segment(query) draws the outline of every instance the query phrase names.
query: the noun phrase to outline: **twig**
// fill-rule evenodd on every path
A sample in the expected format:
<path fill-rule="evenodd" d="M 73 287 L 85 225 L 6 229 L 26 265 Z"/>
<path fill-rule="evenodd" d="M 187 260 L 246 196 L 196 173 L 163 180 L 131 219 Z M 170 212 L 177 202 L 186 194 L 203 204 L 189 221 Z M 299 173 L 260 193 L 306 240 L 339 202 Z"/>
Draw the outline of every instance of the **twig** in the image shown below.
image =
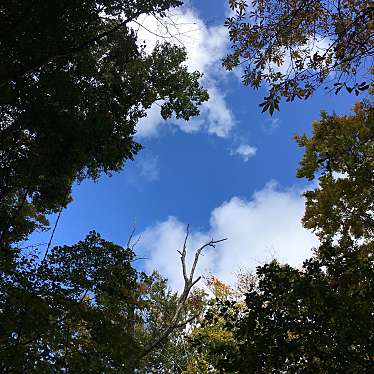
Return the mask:
<path fill-rule="evenodd" d="M 64 206 L 62 206 L 59 211 L 55 224 L 50 237 L 45 253 L 43 258 L 42 263 L 46 260 L 51 244 L 56 230 L 58 224 L 62 213 L 63 207 Z"/>

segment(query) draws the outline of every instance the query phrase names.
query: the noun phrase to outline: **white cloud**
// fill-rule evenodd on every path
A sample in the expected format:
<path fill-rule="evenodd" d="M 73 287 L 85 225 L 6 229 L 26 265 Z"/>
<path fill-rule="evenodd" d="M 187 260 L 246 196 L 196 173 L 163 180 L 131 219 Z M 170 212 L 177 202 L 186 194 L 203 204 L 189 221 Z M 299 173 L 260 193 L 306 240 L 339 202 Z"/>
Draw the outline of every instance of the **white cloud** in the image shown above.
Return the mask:
<path fill-rule="evenodd" d="M 282 120 L 278 117 L 268 115 L 265 119 L 261 124 L 261 127 L 264 132 L 270 135 L 275 133 L 278 129 L 282 123 Z"/>
<path fill-rule="evenodd" d="M 137 23 L 130 26 L 138 30 L 138 40 L 147 42 L 146 43 L 148 53 L 152 51 L 157 42 L 167 41 L 186 48 L 188 55 L 186 63 L 190 71 L 198 70 L 204 72 L 216 69 L 221 65 L 216 63 L 221 59 L 227 48 L 228 43 L 227 36 L 227 32 L 224 26 L 207 26 L 204 22 L 194 10 L 185 6 L 185 7 L 174 9 L 168 12 L 166 17 L 161 19 L 157 19 L 153 16 L 142 16 Z"/>
<path fill-rule="evenodd" d="M 243 267 L 253 270 L 258 266 L 275 256 L 279 260 L 296 266 L 311 255 L 311 249 L 319 243 L 315 236 L 303 228 L 300 221 L 304 211 L 304 201 L 301 195 L 302 191 L 279 189 L 275 183 L 271 182 L 261 190 L 257 192 L 248 200 L 238 197 L 234 197 L 213 210 L 210 219 L 210 229 L 205 232 L 194 232 L 190 237 L 189 247 L 190 253 L 198 246 L 212 238 L 217 239 L 228 237 L 227 241 L 220 244 L 214 249 L 209 249 L 202 258 L 197 272 L 205 274 L 211 272 L 227 283 L 234 284 L 236 275 Z M 168 278 L 171 286 L 175 289 L 179 289 L 182 285 L 182 275 L 177 251 L 182 246 L 186 228 L 186 224 L 182 223 L 175 217 L 170 217 L 165 221 L 155 224 L 144 231 L 139 246 L 142 253 L 147 253 L 149 259 L 146 263 L 147 270 L 157 269 Z"/>
<path fill-rule="evenodd" d="M 210 100 L 202 105 L 200 117 L 192 119 L 189 124 L 181 120 L 174 120 L 168 121 L 183 131 L 188 133 L 204 130 L 219 137 L 227 137 L 235 124 L 235 119 L 225 100 L 225 97 L 220 86 L 224 72 L 221 66 L 221 59 L 224 55 L 228 45 L 227 32 L 224 26 L 207 26 L 193 9 L 185 7 L 172 10 L 165 18 L 159 20 L 152 16 L 143 16 L 131 26 L 138 31 L 138 40 L 146 42 L 148 52 L 153 49 L 157 42 L 166 40 L 186 48 L 188 56 L 186 64 L 191 72 L 197 70 L 205 74 L 202 83 L 207 88 L 210 95 Z M 159 114 L 159 109 L 156 104 L 148 112 L 148 117 L 140 121 L 137 127 L 137 137 L 151 137 L 157 135 L 163 121 Z"/>
<path fill-rule="evenodd" d="M 206 111 L 206 116 L 208 120 L 208 132 L 216 135 L 220 137 L 227 137 L 234 126 L 235 122 L 234 116 L 232 112 L 228 107 L 224 97 L 217 87 L 211 86 L 209 89 L 210 99 L 205 105 L 202 112 Z"/>
<path fill-rule="evenodd" d="M 187 121 L 181 120 L 175 120 L 174 124 L 183 131 L 189 133 L 194 133 L 203 130 L 207 131 L 208 133 L 218 137 L 225 138 L 229 136 L 231 131 L 235 124 L 235 119 L 233 114 L 226 102 L 224 96 L 214 84 L 211 81 L 208 88 L 210 99 L 201 106 L 200 111 L 201 113 L 199 117 Z"/>
<path fill-rule="evenodd" d="M 128 166 L 130 169 L 126 181 L 136 188 L 142 189 L 145 182 L 156 182 L 159 178 L 160 170 L 159 159 L 157 155 L 147 149 L 143 149 L 137 156 L 133 162 Z"/>
<path fill-rule="evenodd" d="M 147 112 L 147 116 L 141 119 L 138 123 L 136 127 L 137 132 L 136 135 L 137 138 L 149 138 L 157 135 L 160 126 L 165 122 L 162 118 L 160 114 L 160 108 L 155 102 Z"/>
<path fill-rule="evenodd" d="M 256 154 L 257 150 L 255 147 L 251 146 L 248 144 L 240 144 L 236 149 L 232 150 L 231 149 L 230 155 L 237 155 L 241 156 L 244 161 L 245 162 L 246 162 L 252 157 Z"/>
<path fill-rule="evenodd" d="M 146 270 L 150 272 L 157 269 L 162 275 L 167 277 L 170 285 L 174 290 L 183 288 L 183 279 L 181 267 L 180 257 L 177 251 L 182 249 L 186 233 L 187 225 L 182 223 L 174 217 L 170 217 L 166 220 L 158 223 L 146 229 L 140 236 L 140 240 L 136 249 L 143 254 L 146 253 L 149 259 L 145 263 Z M 206 234 L 197 232 L 189 234 L 187 263 L 190 270 L 194 253 L 193 250 L 197 248 L 209 240 Z M 200 259 L 198 264 L 197 273 L 207 272 L 213 267 L 212 258 L 214 255 L 212 249 L 208 249 Z"/>
<path fill-rule="evenodd" d="M 159 168 L 158 157 L 152 154 L 148 155 L 148 156 L 141 158 L 138 164 L 140 173 L 140 176 L 144 178 L 149 181 L 153 181 L 158 180 L 159 176 Z"/>
<path fill-rule="evenodd" d="M 333 171 L 332 174 L 333 178 L 336 180 L 341 179 L 345 179 L 349 177 L 349 175 L 345 172 L 337 172 Z"/>

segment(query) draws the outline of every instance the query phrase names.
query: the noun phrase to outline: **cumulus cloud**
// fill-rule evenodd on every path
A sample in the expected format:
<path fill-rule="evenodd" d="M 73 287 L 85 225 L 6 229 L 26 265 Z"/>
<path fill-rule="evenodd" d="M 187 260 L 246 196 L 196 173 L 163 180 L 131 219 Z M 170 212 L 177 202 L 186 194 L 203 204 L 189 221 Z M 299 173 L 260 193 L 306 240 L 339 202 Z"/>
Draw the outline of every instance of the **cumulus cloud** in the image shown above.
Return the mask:
<path fill-rule="evenodd" d="M 234 285 L 238 271 L 244 268 L 254 271 L 256 267 L 274 258 L 295 266 L 301 265 L 304 259 L 310 257 L 312 248 L 318 245 L 317 238 L 312 234 L 303 228 L 300 221 L 304 211 L 304 202 L 301 191 L 293 189 L 285 190 L 278 187 L 275 182 L 270 182 L 261 190 L 256 192 L 248 199 L 234 197 L 220 205 L 211 212 L 209 230 L 202 232 L 194 232 L 190 235 L 189 248 L 191 256 L 194 249 L 213 238 L 217 239 L 228 237 L 227 241 L 223 242 L 214 249 L 209 249 L 201 259 L 198 270 L 199 274 L 213 273 L 224 281 Z M 146 263 L 147 270 L 158 269 L 169 281 L 172 288 L 179 289 L 183 285 L 179 258 L 177 252 L 182 246 L 187 226 L 174 217 L 169 218 L 146 229 L 141 235 L 140 250 L 142 254 L 146 253 L 149 259 Z"/>
<path fill-rule="evenodd" d="M 252 157 L 256 154 L 257 150 L 255 147 L 251 146 L 248 144 L 240 144 L 236 149 L 232 150 L 231 149 L 230 155 L 237 155 L 241 156 L 244 161 L 245 162 L 246 162 Z"/>
<path fill-rule="evenodd" d="M 157 42 L 161 42 L 166 41 L 186 48 L 188 55 L 186 64 L 191 72 L 197 70 L 204 72 L 216 70 L 220 64 L 216 64 L 222 57 L 227 48 L 228 43 L 225 26 L 207 26 L 195 11 L 189 7 L 185 6 L 183 7 L 174 9 L 168 12 L 165 18 L 160 19 L 153 16 L 146 15 L 139 18 L 136 24 L 130 24 L 130 26 L 137 30 L 138 40 L 146 42 L 146 50 L 151 53 Z"/>
<path fill-rule="evenodd" d="M 212 85 L 209 89 L 210 100 L 207 102 L 203 108 L 202 113 L 205 113 L 208 121 L 208 132 L 217 136 L 222 137 L 227 137 L 234 126 L 235 122 L 234 116 L 232 112 L 227 105 L 224 97 L 217 87 Z"/>
<path fill-rule="evenodd" d="M 180 257 L 177 251 L 182 249 L 186 233 L 187 225 L 181 222 L 176 217 L 168 217 L 165 221 L 157 223 L 150 227 L 140 234 L 140 241 L 136 248 L 138 253 L 146 254 L 148 259 L 145 263 L 145 269 L 149 272 L 157 270 L 168 279 L 169 284 L 173 290 L 179 290 L 183 288 L 183 278 L 181 268 Z M 206 233 L 194 232 L 189 235 L 188 246 L 187 266 L 190 270 L 194 254 L 194 250 L 210 240 Z M 208 248 L 204 255 L 200 259 L 197 270 L 197 274 L 208 273 L 213 266 L 214 251 Z"/>
<path fill-rule="evenodd" d="M 143 16 L 131 26 L 137 30 L 139 41 L 145 41 L 149 52 L 153 49 L 157 42 L 167 41 L 185 47 L 188 55 L 186 65 L 191 72 L 197 70 L 204 73 L 203 84 L 208 90 L 211 99 L 201 106 L 201 117 L 191 120 L 189 124 L 181 120 L 172 120 L 168 122 L 185 132 L 206 131 L 219 137 L 227 137 L 235 124 L 235 119 L 225 100 L 225 96 L 220 86 L 222 79 L 221 59 L 227 50 L 228 42 L 226 29 L 222 26 L 208 26 L 191 7 L 183 7 L 170 11 L 164 19 L 157 19 L 152 16 Z M 155 105 L 147 112 L 148 116 L 140 121 L 137 127 L 137 138 L 156 136 L 163 121 L 159 114 L 159 107 Z"/>
<path fill-rule="evenodd" d="M 176 120 L 173 122 L 178 128 L 187 133 L 195 133 L 204 130 L 209 133 L 218 137 L 225 138 L 229 136 L 231 131 L 235 124 L 235 119 L 233 113 L 226 103 L 224 95 L 219 90 L 211 81 L 208 87 L 210 97 L 209 101 L 203 104 L 200 110 L 201 113 L 199 117 L 191 119 L 188 122 L 183 120 Z"/>

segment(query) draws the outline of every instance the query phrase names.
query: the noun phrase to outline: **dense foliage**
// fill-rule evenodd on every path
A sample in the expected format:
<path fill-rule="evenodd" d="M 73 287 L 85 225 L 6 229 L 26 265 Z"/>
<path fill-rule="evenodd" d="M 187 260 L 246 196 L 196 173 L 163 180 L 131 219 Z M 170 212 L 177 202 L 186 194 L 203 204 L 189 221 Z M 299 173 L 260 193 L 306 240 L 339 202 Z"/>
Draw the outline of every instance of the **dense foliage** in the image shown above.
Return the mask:
<path fill-rule="evenodd" d="M 169 291 L 165 280 L 156 273 L 149 275 L 138 271 L 132 266 L 135 259 L 133 251 L 104 240 L 93 231 L 83 241 L 71 246 L 54 247 L 42 260 L 30 250 L 17 255 L 17 265 L 10 272 L 0 274 L 0 369 L 2 373 L 132 373 L 136 370 L 158 373 L 168 367 L 173 373 L 178 360 L 167 360 L 168 355 L 179 348 L 177 343 L 183 338 L 184 321 L 196 313 L 202 305 L 202 294 L 192 293 L 178 316 L 179 326 L 147 356 L 143 354 L 144 349 L 169 325 L 178 304 L 178 295 Z"/>
<path fill-rule="evenodd" d="M 297 175 L 311 178 L 319 174 L 320 184 L 312 191 L 306 192 L 306 210 L 304 221 L 306 227 L 316 230 L 321 239 L 321 244 L 312 257 L 304 262 L 302 268 L 293 268 L 275 261 L 257 268 L 256 277 L 241 297 L 230 293 L 228 297 L 218 297 L 206 313 L 201 326 L 196 328 L 191 337 L 192 345 L 198 354 L 190 360 L 191 372 L 200 373 L 368 373 L 374 371 L 374 270 L 373 211 L 374 147 L 372 106 L 368 103 L 356 105 L 354 114 L 348 116 L 322 115 L 322 120 L 314 123 L 314 131 L 311 138 L 305 136 L 298 138 L 299 144 L 305 147 L 305 154 Z"/>
<path fill-rule="evenodd" d="M 197 263 L 203 250 L 224 240 L 212 240 L 196 250 L 191 269 L 186 266 L 188 230 L 180 254 L 184 290 L 173 294 L 159 273 L 145 274 L 134 266 L 136 258 L 131 241 L 124 247 L 104 240 L 94 231 L 77 244 L 52 247 L 53 229 L 47 246 L 28 245 L 27 239 L 35 230 L 48 228 L 48 213 L 60 213 L 68 204 L 73 183 L 121 170 L 126 160 L 131 160 L 142 147 L 134 141 L 135 127 L 153 103 L 160 102 L 162 116 L 187 119 L 198 114 L 198 106 L 209 97 L 199 83 L 201 73 L 190 73 L 184 65 L 186 51 L 167 43 L 158 43 L 152 52 L 147 53 L 128 24 L 142 14 L 163 17 L 169 8 L 181 5 L 180 0 L 87 0 L 37 1 L 9 0 L 0 5 L 0 373 L 178 373 L 182 374 L 233 373 L 369 373 L 374 371 L 374 128 L 373 105 L 368 101 L 359 102 L 349 116 L 322 113 L 322 118 L 314 123 L 312 135 L 296 137 L 298 145 L 306 149 L 297 176 L 319 181 L 315 188 L 305 193 L 306 209 L 302 224 L 320 237 L 320 245 L 299 269 L 274 261 L 258 268 L 256 274 L 242 274 L 236 290 L 211 277 L 207 283 L 214 297 L 207 298 L 205 292 L 193 288 L 202 277 L 194 277 Z M 358 93 L 367 89 L 369 85 L 356 79 L 358 71 L 372 55 L 373 6 L 361 0 L 301 1 L 261 1 L 229 0 L 233 14 L 226 21 L 232 43 L 232 52 L 225 60 L 226 69 L 245 64 L 243 82 L 256 88 L 264 81 L 271 90 L 262 106 L 264 111 L 277 109 L 281 96 L 289 100 L 309 97 L 321 83 L 334 77 L 336 93 L 342 88 Z"/>
<path fill-rule="evenodd" d="M 373 7 L 371 1 L 359 0 L 280 0 L 228 0 L 232 13 L 227 19 L 225 24 L 229 32 L 231 43 L 231 51 L 225 59 L 224 66 L 229 70 L 238 67 L 243 67 L 243 83 L 257 89 L 264 83 L 269 87 L 269 94 L 261 105 L 264 111 L 268 110 L 271 114 L 275 109 L 279 109 L 279 103 L 282 97 L 291 102 L 296 98 L 306 99 L 320 86 L 325 82 L 329 88 L 337 93 L 343 88 L 357 94 L 370 88 L 366 81 L 361 79 L 362 75 L 369 72 L 374 52 L 372 40 L 374 36 Z"/>
<path fill-rule="evenodd" d="M 135 260 L 133 251 L 106 241 L 93 231 L 80 243 L 50 249 L 54 231 L 47 246 L 28 246 L 27 238 L 36 230 L 48 229 L 48 214 L 58 212 L 57 223 L 62 210 L 70 201 L 72 184 L 87 178 L 97 179 L 102 174 L 121 170 L 126 160 L 132 160 L 141 147 L 134 139 L 136 125 L 153 103 L 160 103 L 160 115 L 166 119 L 172 116 L 187 119 L 199 113 L 198 106 L 209 97 L 200 84 L 201 73 L 188 71 L 185 65 L 186 53 L 183 48 L 161 42 L 149 53 L 129 24 L 143 14 L 162 19 L 170 8 L 182 5 L 178 0 L 29 1 L 11 0 L 0 4 L 0 300 L 0 371 L 6 373 L 97 373 L 156 372 L 177 364 L 160 358 L 178 349 L 172 342 L 184 336 L 176 333 L 194 316 L 189 305 L 191 286 L 181 295 L 169 292 L 165 280 L 155 273 L 150 275 L 138 272 L 131 263 Z M 194 309 L 199 310 L 200 295 L 194 294 Z M 191 283 L 195 280 L 191 272 Z"/>
<path fill-rule="evenodd" d="M 133 138 L 137 121 L 146 115 L 146 111 L 155 101 L 162 100 L 161 114 L 166 119 L 174 114 L 185 119 L 198 114 L 197 106 L 207 99 L 207 92 L 199 86 L 200 72 L 189 73 L 183 63 L 187 57 L 184 50 L 166 43 L 158 44 L 150 54 L 145 53 L 144 46 L 137 42 L 137 35 L 127 24 L 142 13 L 162 17 L 165 11 L 171 7 L 180 5 L 180 1 L 168 0 L 138 1 L 30 1 L 15 0 L 4 2 L 0 5 L 0 78 L 1 82 L 0 97 L 0 242 L 2 249 L 26 238 L 34 229 L 46 226 L 46 214 L 59 211 L 70 201 L 70 191 L 73 183 L 87 177 L 96 178 L 103 172 L 108 173 L 120 170 L 126 160 L 133 158 L 140 148 Z"/>
<path fill-rule="evenodd" d="M 306 211 L 303 221 L 305 227 L 312 230 L 318 234 L 322 240 L 331 239 L 338 234 L 343 237 L 350 235 L 356 238 L 372 239 L 374 234 L 374 218 L 372 213 L 374 209 L 374 147 L 373 143 L 374 135 L 374 107 L 368 102 L 355 104 L 353 115 L 342 116 L 322 114 L 322 119 L 313 123 L 313 135 L 310 139 L 306 136 L 296 137 L 298 144 L 306 149 L 298 171 L 298 177 L 305 177 L 311 180 L 318 176 L 318 187 L 306 193 Z"/>

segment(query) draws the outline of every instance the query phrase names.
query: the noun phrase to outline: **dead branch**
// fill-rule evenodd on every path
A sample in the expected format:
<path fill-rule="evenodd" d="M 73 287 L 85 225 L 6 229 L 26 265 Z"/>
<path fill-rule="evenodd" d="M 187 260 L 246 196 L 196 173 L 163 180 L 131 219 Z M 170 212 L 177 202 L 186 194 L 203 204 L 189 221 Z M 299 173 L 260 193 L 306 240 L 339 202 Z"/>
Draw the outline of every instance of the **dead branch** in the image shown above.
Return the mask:
<path fill-rule="evenodd" d="M 186 230 L 186 234 L 182 249 L 177 251 L 180 255 L 181 262 L 184 281 L 184 288 L 178 299 L 176 309 L 169 325 L 161 332 L 157 338 L 146 345 L 145 346 L 139 358 L 143 358 L 155 348 L 176 329 L 183 327 L 197 318 L 199 314 L 194 315 L 180 322 L 181 313 L 185 305 L 191 290 L 194 286 L 201 279 L 201 275 L 194 279 L 197 265 L 203 250 L 208 247 L 214 247 L 218 244 L 228 239 L 226 238 L 216 240 L 212 239 L 196 250 L 192 266 L 189 274 L 187 271 L 186 259 L 187 253 L 187 243 L 189 235 L 189 224 Z"/>
<path fill-rule="evenodd" d="M 132 250 L 133 251 L 138 243 L 139 243 L 141 239 L 141 235 L 139 235 L 137 239 L 133 242 L 133 240 L 136 230 L 136 228 L 135 223 L 128 239 L 127 244 L 127 248 Z"/>

